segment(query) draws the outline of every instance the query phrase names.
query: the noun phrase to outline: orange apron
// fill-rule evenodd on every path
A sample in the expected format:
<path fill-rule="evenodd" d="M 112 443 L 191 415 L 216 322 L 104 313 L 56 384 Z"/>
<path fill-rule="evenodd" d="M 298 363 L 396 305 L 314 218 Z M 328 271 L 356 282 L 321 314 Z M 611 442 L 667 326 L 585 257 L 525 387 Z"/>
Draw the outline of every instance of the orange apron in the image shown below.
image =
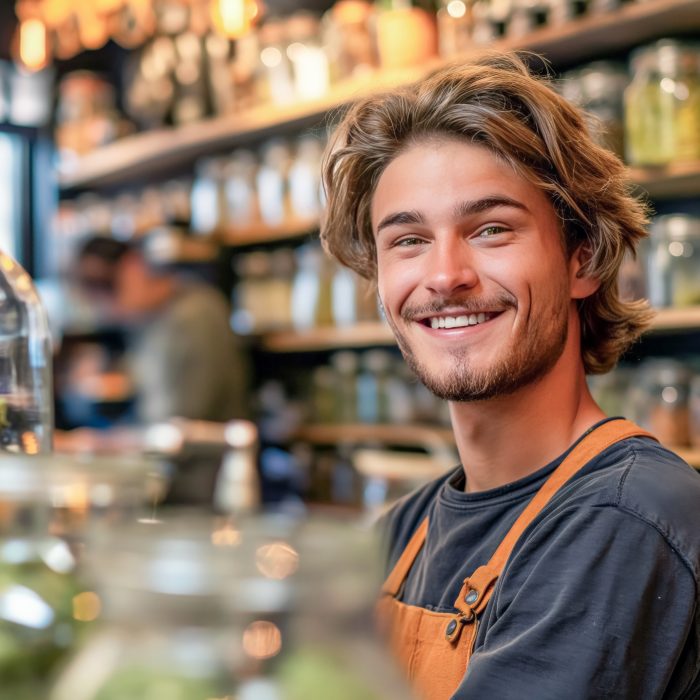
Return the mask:
<path fill-rule="evenodd" d="M 428 518 L 424 519 L 412 537 L 384 584 L 377 605 L 377 612 L 381 630 L 386 634 L 393 652 L 420 698 L 428 700 L 447 700 L 456 691 L 467 670 L 476 637 L 479 619 L 490 599 L 497 581 L 518 539 L 559 489 L 580 469 L 612 444 L 631 437 L 654 437 L 628 420 L 617 419 L 604 423 L 589 433 L 577 444 L 550 476 L 523 511 L 500 544 L 487 564 L 480 567 L 466 579 L 454 604 L 455 612 L 441 613 L 406 604 L 396 599 L 424 542 L 428 529 Z"/>

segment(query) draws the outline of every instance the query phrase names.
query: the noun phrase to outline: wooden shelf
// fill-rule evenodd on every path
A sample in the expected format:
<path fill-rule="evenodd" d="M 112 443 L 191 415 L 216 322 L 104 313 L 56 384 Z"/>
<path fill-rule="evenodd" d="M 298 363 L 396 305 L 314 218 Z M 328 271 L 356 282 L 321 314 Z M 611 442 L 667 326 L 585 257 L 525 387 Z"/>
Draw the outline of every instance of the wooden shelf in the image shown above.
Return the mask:
<path fill-rule="evenodd" d="M 216 237 L 222 244 L 236 247 L 240 247 L 289 240 L 299 238 L 305 235 L 318 232 L 320 224 L 317 218 L 291 220 L 277 227 L 262 225 L 236 229 L 233 228 L 217 232 Z"/>
<path fill-rule="evenodd" d="M 650 198 L 656 200 L 671 199 L 681 197 L 700 197 L 700 162 L 690 162 L 673 164 L 669 166 L 656 168 L 629 168 L 630 180 L 635 183 L 648 194 Z"/>
<path fill-rule="evenodd" d="M 360 348 L 374 346 L 393 346 L 395 342 L 394 337 L 390 329 L 386 324 L 379 322 L 365 322 L 349 327 L 323 327 L 301 332 L 292 331 L 267 334 L 262 337 L 261 345 L 263 349 L 272 352 L 300 352 L 346 348 Z"/>
<path fill-rule="evenodd" d="M 130 179 L 161 173 L 190 162 L 202 155 L 258 139 L 272 132 L 311 124 L 321 116 L 350 102 L 362 95 L 415 80 L 445 64 L 457 62 L 474 54 L 476 50 L 446 61 L 437 59 L 414 68 L 397 71 L 378 71 L 365 77 L 347 81 L 334 87 L 321 99 L 294 103 L 286 106 L 265 105 L 237 114 L 209 119 L 203 122 L 170 129 L 161 129 L 134 135 L 95 150 L 79 159 L 73 168 L 59 175 L 59 186 L 64 190 L 118 185 L 128 183 Z M 492 47 L 500 49 L 523 49 L 542 53 L 559 68 L 577 62 L 628 49 L 637 44 L 670 34 L 689 33 L 700 29 L 700 2 L 696 0 L 649 0 L 628 4 L 610 13 L 582 17 L 559 27 L 548 27 L 537 30 L 522 38 L 496 41 Z"/>
<path fill-rule="evenodd" d="M 455 442 L 451 428 L 421 424 L 415 425 L 359 424 L 311 424 L 298 429 L 294 435 L 296 439 L 318 445 L 335 445 L 343 443 L 378 443 L 400 447 L 421 447 L 428 450 L 436 448 L 454 448 Z M 700 448 L 678 447 L 670 447 L 673 451 L 692 466 L 700 469 Z"/>
<path fill-rule="evenodd" d="M 454 437 L 451 428 L 425 425 L 361 424 L 311 424 L 301 428 L 295 433 L 294 438 L 318 445 L 331 445 L 345 442 L 352 443 L 380 443 L 408 447 L 419 447 L 454 446 Z"/>
<path fill-rule="evenodd" d="M 686 308 L 669 308 L 657 310 L 650 332 L 659 332 L 679 330 L 697 329 L 700 330 L 700 307 L 688 307 Z"/>

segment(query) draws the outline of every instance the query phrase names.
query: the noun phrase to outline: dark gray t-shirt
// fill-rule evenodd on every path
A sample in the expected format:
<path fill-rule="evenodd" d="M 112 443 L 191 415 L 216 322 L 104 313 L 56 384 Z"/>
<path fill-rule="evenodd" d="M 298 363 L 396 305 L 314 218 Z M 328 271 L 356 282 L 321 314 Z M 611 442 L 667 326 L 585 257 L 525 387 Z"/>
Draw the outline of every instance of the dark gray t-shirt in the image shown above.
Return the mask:
<path fill-rule="evenodd" d="M 488 700 L 536 700 L 700 698 L 700 622 L 698 609 L 700 570 L 700 476 L 672 453 L 648 439 L 632 438 L 611 447 L 592 461 L 559 491 L 518 541 L 482 618 L 469 668 L 453 698 Z M 464 579 L 486 562 L 531 499 L 565 455 L 523 479 L 494 490 L 465 494 L 462 467 L 400 500 L 385 519 L 390 546 L 388 567 L 392 566 L 424 517 L 429 516 L 430 524 L 426 542 L 410 572 L 401 596 L 404 603 L 450 613 Z"/>

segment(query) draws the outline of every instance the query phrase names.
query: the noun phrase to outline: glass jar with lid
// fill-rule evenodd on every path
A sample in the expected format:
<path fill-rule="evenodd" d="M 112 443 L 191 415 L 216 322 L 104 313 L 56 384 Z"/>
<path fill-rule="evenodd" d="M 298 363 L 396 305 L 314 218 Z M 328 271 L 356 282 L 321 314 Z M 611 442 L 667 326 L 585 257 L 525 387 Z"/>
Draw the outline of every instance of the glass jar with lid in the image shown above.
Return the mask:
<path fill-rule="evenodd" d="M 652 304 L 659 307 L 673 306 L 680 307 L 700 304 L 700 222 L 700 218 L 683 214 L 676 214 L 658 217 L 652 222 L 650 239 L 648 245 L 647 274 L 649 298 Z"/>
<path fill-rule="evenodd" d="M 627 159 L 630 164 L 644 166 L 663 165 L 673 162 L 694 160 L 700 158 L 700 44 L 696 42 L 685 42 L 665 39 L 639 49 L 632 55 L 631 64 L 633 79 L 625 93 L 625 135 Z"/>
<path fill-rule="evenodd" d="M 163 492 L 159 471 L 153 463 L 137 458 L 101 459 L 60 456 L 22 456 L 5 456 L 0 462 L 0 654 L 0 672 L 4 697 L 25 700 L 45 697 L 50 676 L 78 640 L 86 624 L 94 619 L 99 611 L 99 600 L 92 591 L 85 590 L 76 572 L 79 556 L 84 552 L 86 531 L 100 520 L 114 528 L 126 519 L 152 513 L 146 505 L 152 496 L 157 501 Z"/>

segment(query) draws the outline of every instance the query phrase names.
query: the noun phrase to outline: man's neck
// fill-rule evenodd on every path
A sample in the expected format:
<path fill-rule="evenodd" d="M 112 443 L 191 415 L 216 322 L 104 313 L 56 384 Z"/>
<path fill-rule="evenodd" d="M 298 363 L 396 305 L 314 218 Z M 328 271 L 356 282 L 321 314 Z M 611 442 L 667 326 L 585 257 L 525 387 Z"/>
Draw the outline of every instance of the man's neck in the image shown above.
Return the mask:
<path fill-rule="evenodd" d="M 576 439 L 605 415 L 593 400 L 587 387 L 583 370 L 572 372 L 570 364 L 561 360 L 541 381 L 523 388 L 514 394 L 492 400 L 476 402 L 454 402 L 449 405 L 458 450 L 466 477 L 465 491 L 476 492 L 495 488 L 522 478 L 544 466 L 564 452 Z"/>

